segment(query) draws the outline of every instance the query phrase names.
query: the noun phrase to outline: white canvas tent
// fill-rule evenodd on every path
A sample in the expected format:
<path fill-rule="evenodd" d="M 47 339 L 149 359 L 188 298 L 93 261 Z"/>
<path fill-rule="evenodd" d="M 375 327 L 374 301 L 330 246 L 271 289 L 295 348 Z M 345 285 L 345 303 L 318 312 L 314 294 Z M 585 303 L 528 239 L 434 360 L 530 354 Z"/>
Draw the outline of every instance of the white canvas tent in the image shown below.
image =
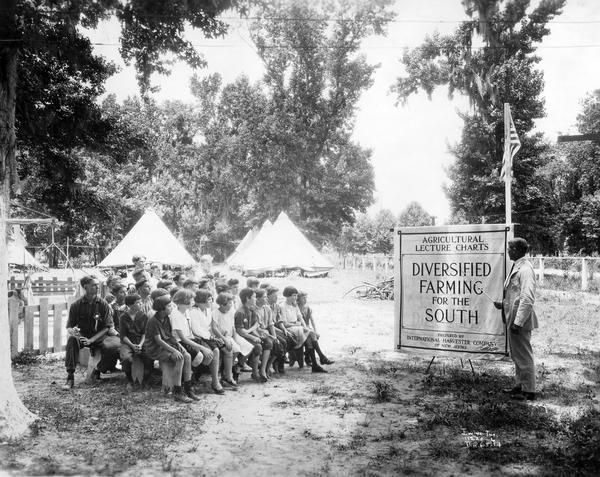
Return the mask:
<path fill-rule="evenodd" d="M 111 267 L 132 266 L 132 255 L 139 254 L 144 255 L 149 262 L 156 262 L 166 265 L 188 266 L 197 264 L 194 259 L 167 227 L 153 210 L 149 208 L 122 240 L 97 267 Z"/>
<path fill-rule="evenodd" d="M 42 270 L 47 268 L 39 262 L 30 252 L 26 250 L 26 240 L 20 228 L 16 225 L 12 227 L 12 233 L 7 242 L 7 252 L 8 264 L 13 266 L 25 268 L 34 268 Z"/>
<path fill-rule="evenodd" d="M 243 239 L 238 245 L 235 250 L 225 261 L 230 267 L 232 263 L 236 263 L 237 257 L 245 250 L 246 250 L 259 233 L 259 229 L 255 226 L 247 232 Z"/>
<path fill-rule="evenodd" d="M 314 273 L 326 273 L 334 266 L 324 257 L 319 252 L 289 218 L 285 212 L 281 212 L 274 224 L 263 234 L 259 234 L 244 252 L 240 266 L 246 274 L 257 274 L 287 269 L 299 269 L 305 272 Z"/>
<path fill-rule="evenodd" d="M 264 241 L 270 230 L 273 224 L 267 219 L 263 224 L 256 234 L 248 240 L 244 248 L 240 251 L 235 253 L 230 257 L 226 261 L 229 267 L 235 269 L 243 269 L 245 261 L 248 256 L 247 251 L 252 248 L 253 244 L 259 240 L 260 242 Z"/>

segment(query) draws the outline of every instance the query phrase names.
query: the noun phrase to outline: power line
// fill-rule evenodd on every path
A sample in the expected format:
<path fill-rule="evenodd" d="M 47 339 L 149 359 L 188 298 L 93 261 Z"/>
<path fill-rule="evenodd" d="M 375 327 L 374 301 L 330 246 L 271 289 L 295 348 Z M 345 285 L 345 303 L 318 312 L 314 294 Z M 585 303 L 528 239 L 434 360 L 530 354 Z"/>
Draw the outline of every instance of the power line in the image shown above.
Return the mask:
<path fill-rule="evenodd" d="M 297 49 L 302 50 L 320 49 L 331 50 L 341 48 L 347 48 L 342 46 L 294 47 L 287 45 L 265 45 L 260 48 L 271 49 L 286 49 L 293 50 Z M 534 49 L 565 49 L 588 48 L 599 48 L 600 44 L 582 44 L 580 45 L 537 45 Z M 32 40 L 12 39 L 0 39 L 0 43 L 29 44 L 55 45 L 62 43 L 55 41 Z M 217 44 L 205 44 L 191 43 L 190 46 L 201 48 L 237 48 L 250 46 L 246 43 L 235 43 L 219 45 Z M 376 45 L 366 46 L 362 44 L 360 49 L 413 49 L 423 45 Z M 498 46 L 470 46 L 469 50 L 495 50 L 514 49 L 514 47 Z M 102 46 L 119 47 L 121 43 L 107 42 L 89 42 L 93 46 Z"/>
<path fill-rule="evenodd" d="M 215 20 L 236 21 L 269 21 L 292 22 L 354 22 L 359 21 L 354 18 L 349 18 L 325 16 L 303 17 L 277 16 L 225 16 L 215 15 L 204 12 L 198 12 L 198 15 L 202 15 L 207 19 Z M 430 19 L 408 18 L 396 18 L 392 19 L 381 20 L 383 23 L 414 24 L 461 24 L 465 23 L 480 24 L 499 24 L 514 23 L 514 20 L 481 20 L 465 18 L 466 19 Z M 84 15 L 84 12 L 77 10 L 67 10 L 63 11 L 51 10 L 40 11 L 35 12 L 39 15 L 54 16 Z M 173 15 L 157 13 L 151 13 L 137 12 L 133 15 L 138 18 L 175 19 L 182 19 L 181 15 Z M 548 24 L 600 24 L 600 19 L 575 19 L 573 20 L 549 20 Z"/>

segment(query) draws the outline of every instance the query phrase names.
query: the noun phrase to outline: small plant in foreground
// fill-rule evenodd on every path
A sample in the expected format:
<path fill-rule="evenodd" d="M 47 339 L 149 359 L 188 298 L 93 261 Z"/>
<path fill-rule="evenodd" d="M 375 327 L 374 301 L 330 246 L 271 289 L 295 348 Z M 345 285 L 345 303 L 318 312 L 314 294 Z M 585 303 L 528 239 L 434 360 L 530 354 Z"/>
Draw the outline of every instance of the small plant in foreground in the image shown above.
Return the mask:
<path fill-rule="evenodd" d="M 383 402 L 388 402 L 392 399 L 394 389 L 392 385 L 388 382 L 383 380 L 376 380 L 372 383 L 375 390 L 375 396 L 378 401 Z"/>

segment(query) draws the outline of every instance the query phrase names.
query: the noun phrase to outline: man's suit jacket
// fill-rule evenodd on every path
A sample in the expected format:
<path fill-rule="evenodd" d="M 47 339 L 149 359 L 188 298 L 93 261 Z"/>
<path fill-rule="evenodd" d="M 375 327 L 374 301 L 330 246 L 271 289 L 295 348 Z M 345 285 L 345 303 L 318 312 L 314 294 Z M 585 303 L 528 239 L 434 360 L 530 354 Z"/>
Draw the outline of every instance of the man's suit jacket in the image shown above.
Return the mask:
<path fill-rule="evenodd" d="M 522 326 L 524 330 L 530 330 L 538 328 L 538 322 L 534 307 L 536 284 L 535 272 L 531 263 L 524 256 L 515 262 L 510 274 L 507 278 L 504 285 L 504 294 L 503 305 L 508 327 L 514 323 L 517 325 Z"/>

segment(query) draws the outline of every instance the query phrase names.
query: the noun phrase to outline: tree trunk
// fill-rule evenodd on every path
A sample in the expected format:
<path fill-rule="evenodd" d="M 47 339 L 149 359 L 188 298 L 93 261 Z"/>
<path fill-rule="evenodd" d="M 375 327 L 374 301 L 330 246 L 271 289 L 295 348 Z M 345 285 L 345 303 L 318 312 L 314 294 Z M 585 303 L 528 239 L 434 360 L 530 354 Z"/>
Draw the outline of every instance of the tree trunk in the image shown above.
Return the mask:
<path fill-rule="evenodd" d="M 12 377 L 10 346 L 10 329 L 8 311 L 8 293 L 7 284 L 8 276 L 6 219 L 8 215 L 10 192 L 11 164 L 13 164 L 15 151 L 15 125 L 16 61 L 17 55 L 16 44 L 8 41 L 0 45 L 0 246 L 0 391 L 0 440 L 17 438 L 27 432 L 29 425 L 37 418 L 22 403 L 15 389 Z M 0 16 L 0 40 L 16 40 L 15 0 L 5 0 L 2 14 Z"/>

